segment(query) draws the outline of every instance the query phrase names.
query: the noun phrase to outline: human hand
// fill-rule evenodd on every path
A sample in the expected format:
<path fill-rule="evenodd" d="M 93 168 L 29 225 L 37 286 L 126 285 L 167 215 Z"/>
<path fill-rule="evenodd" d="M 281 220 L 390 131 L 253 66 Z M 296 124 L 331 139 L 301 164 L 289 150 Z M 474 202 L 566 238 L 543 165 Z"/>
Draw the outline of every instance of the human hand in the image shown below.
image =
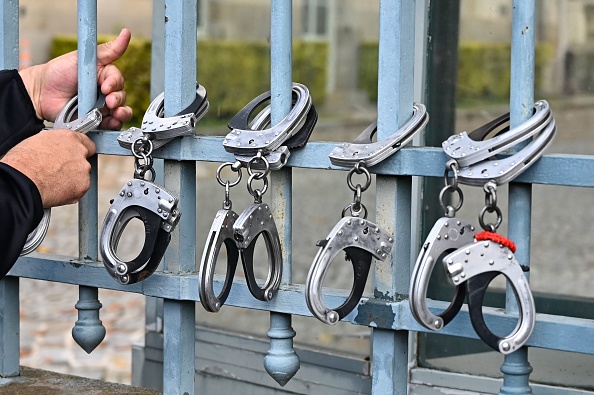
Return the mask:
<path fill-rule="evenodd" d="M 51 60 L 44 64 L 29 67 L 19 71 L 36 111 L 36 115 L 41 119 L 53 122 L 66 103 L 78 93 L 78 61 L 77 50 Z M 104 129 L 119 130 L 123 124 L 132 118 L 132 109 L 125 105 L 126 95 L 124 88 L 124 79 L 118 68 L 112 63 L 121 57 L 127 49 L 131 36 L 129 29 L 123 29 L 118 37 L 97 47 L 97 81 L 102 93 L 106 95 L 106 105 L 109 110 L 109 114 L 104 114 L 100 127 Z"/>
<path fill-rule="evenodd" d="M 77 202 L 90 187 L 90 179 L 91 165 L 86 159 L 95 154 L 95 145 L 86 135 L 66 129 L 53 129 L 43 131 L 22 141 L 7 152 L 0 161 L 9 165 L 22 173 L 34 182 L 40 193 L 44 208 L 48 208 Z"/>

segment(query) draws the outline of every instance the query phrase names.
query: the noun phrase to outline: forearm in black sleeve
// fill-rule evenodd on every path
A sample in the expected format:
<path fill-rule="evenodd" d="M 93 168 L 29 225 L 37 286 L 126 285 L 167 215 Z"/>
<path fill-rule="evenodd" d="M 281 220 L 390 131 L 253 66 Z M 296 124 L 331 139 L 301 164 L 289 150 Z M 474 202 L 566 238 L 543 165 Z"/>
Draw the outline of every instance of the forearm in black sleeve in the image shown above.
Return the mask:
<path fill-rule="evenodd" d="M 42 120 L 38 119 L 32 102 L 27 92 L 23 82 L 19 74 L 16 70 L 0 70 L 0 155 L 4 155 L 10 149 L 23 140 L 37 133 L 43 129 L 44 125 Z"/>
<path fill-rule="evenodd" d="M 35 229 L 43 216 L 43 208 L 39 191 L 33 182 L 23 174 L 4 163 L 0 163 L 0 278 L 4 277 L 19 256 L 26 241 L 28 234 Z M 0 70 L 0 157 L 21 141 L 41 131 L 44 125 L 42 121 L 37 118 L 34 107 L 21 78 L 16 70 Z"/>
<path fill-rule="evenodd" d="M 29 233 L 33 231 L 40 222 L 43 215 L 43 207 L 41 197 L 35 184 L 27 177 L 7 164 L 0 163 L 0 278 L 4 277 L 14 264 L 23 248 Z"/>

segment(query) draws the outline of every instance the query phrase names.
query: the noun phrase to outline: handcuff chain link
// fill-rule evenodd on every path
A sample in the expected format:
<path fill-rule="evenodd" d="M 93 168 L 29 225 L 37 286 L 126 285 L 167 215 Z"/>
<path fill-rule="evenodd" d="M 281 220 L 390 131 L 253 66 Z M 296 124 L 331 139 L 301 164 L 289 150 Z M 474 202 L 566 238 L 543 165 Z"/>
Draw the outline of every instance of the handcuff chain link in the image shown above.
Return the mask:
<path fill-rule="evenodd" d="M 154 161 L 152 156 L 153 148 L 153 143 L 146 135 L 141 138 L 135 140 L 131 147 L 131 151 L 135 158 L 134 167 L 135 167 L 134 174 L 134 178 L 154 182 L 156 175 L 153 166 Z M 146 180 L 146 173 L 150 171 L 150 178 Z"/>
<path fill-rule="evenodd" d="M 247 187 L 248 191 L 254 198 L 254 203 L 258 204 L 262 203 L 262 197 L 266 192 L 268 188 L 268 179 L 265 177 L 260 179 L 264 182 L 262 189 L 255 188 L 255 190 L 252 186 L 253 181 L 259 179 L 258 175 L 262 173 L 254 173 L 249 176 L 248 181 Z"/>
<path fill-rule="evenodd" d="M 350 170 L 347 176 L 347 185 L 353 192 L 357 192 L 357 187 L 361 187 L 361 193 L 367 190 L 371 184 L 371 176 L 364 163 L 364 162 L 360 161 Z M 359 174 L 365 174 L 366 180 L 364 187 L 359 185 L 361 184 L 354 185 L 352 178 L 354 173 Z"/>
<path fill-rule="evenodd" d="M 247 162 L 247 170 L 249 175 L 247 187 L 248 191 L 254 198 L 254 202 L 259 204 L 262 203 L 262 197 L 266 192 L 268 188 L 268 181 L 267 177 L 270 172 L 270 165 L 267 159 L 263 154 L 261 150 L 259 150 L 258 153 Z M 254 172 L 252 165 L 258 162 L 264 162 L 264 172 L 258 171 Z M 261 189 L 253 188 L 252 184 L 255 180 L 262 180 L 264 184 Z"/>
<path fill-rule="evenodd" d="M 363 218 L 366 219 L 368 214 L 367 209 L 362 202 L 362 192 L 368 189 L 371 184 L 371 176 L 363 161 L 360 161 L 350 170 L 347 176 L 347 186 L 354 192 L 353 201 L 342 210 L 342 216 L 343 218 L 349 209 L 352 217 L 360 217 L 363 212 Z M 352 178 L 354 173 L 359 174 L 365 174 L 366 180 L 365 185 L 358 184 L 354 185 Z"/>
<path fill-rule="evenodd" d="M 496 195 L 497 186 L 494 181 L 488 181 L 483 187 L 485 194 L 485 206 L 481 210 L 479 214 L 479 223 L 482 228 L 487 231 L 491 232 L 495 232 L 502 223 L 502 213 L 500 209 L 497 205 L 497 193 Z M 492 213 L 496 213 L 496 223 L 486 223 L 484 218 L 487 213 L 491 214 Z"/>
<path fill-rule="evenodd" d="M 263 155 L 260 149 L 257 154 L 250 159 L 247 163 L 247 167 L 248 173 L 250 177 L 255 175 L 255 178 L 259 180 L 267 177 L 270 172 L 270 165 L 266 157 Z M 263 162 L 265 167 L 264 172 L 253 172 L 252 165 L 259 162 Z"/>
<path fill-rule="evenodd" d="M 455 160 L 451 160 L 446 163 L 446 167 L 444 173 L 444 187 L 440 192 L 439 197 L 440 203 L 447 217 L 452 218 L 456 215 L 454 214 L 461 209 L 464 200 L 463 193 L 458 184 L 458 176 L 459 170 L 457 162 Z M 457 204 L 453 205 L 449 204 L 449 199 L 446 199 L 446 192 L 453 194 L 456 193 L 458 196 Z M 449 173 L 450 169 L 453 175 L 451 179 L 449 177 Z"/>
<path fill-rule="evenodd" d="M 237 185 L 241 180 L 242 178 L 241 163 L 238 161 L 235 162 L 227 162 L 222 164 L 217 168 L 216 175 L 216 180 L 220 185 L 225 187 L 225 197 L 222 208 L 225 210 L 232 210 L 232 202 L 230 198 L 230 188 Z M 223 181 L 221 175 L 222 170 L 226 167 L 230 167 L 232 171 L 237 173 L 237 178 L 232 182 L 228 180 Z"/>

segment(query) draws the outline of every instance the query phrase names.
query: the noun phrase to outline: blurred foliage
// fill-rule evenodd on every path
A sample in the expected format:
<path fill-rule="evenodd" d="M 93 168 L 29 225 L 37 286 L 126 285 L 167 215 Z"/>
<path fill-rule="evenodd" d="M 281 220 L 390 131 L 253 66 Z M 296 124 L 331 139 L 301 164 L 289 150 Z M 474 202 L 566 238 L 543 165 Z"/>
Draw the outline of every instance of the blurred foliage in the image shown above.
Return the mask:
<path fill-rule="evenodd" d="M 205 120 L 219 120 L 225 122 L 256 96 L 270 89 L 270 45 L 264 42 L 248 42 L 209 40 L 200 40 L 198 44 L 198 71 L 199 81 L 207 90 L 210 108 Z M 133 39 L 125 55 L 115 63 L 124 75 L 127 94 L 127 103 L 134 109 L 134 118 L 129 124 L 139 125 L 143 115 L 150 102 L 150 81 L 151 41 Z M 293 46 L 293 81 L 305 84 L 309 89 L 315 105 L 320 107 L 325 99 L 327 53 L 327 43 L 319 41 L 294 41 Z M 52 58 L 76 49 L 76 37 L 55 37 L 52 42 L 50 55 Z M 105 42 L 112 37 L 99 37 L 98 42 Z"/>
<path fill-rule="evenodd" d="M 144 112 L 150 103 L 150 53 L 151 47 L 150 42 L 138 40 L 132 40 L 125 55 L 115 63 L 121 70 L 125 78 L 125 86 L 127 93 L 127 104 L 134 110 L 134 118 L 130 123 L 139 126 Z M 63 54 L 77 49 L 77 44 L 76 37 L 55 37 L 52 41 L 50 52 L 50 57 L 53 58 Z M 98 40 L 101 43 L 108 41 L 111 37 L 99 37 Z"/>
<path fill-rule="evenodd" d="M 459 47 L 458 60 L 458 72 L 456 88 L 456 100 L 458 105 L 467 105 L 475 101 L 488 102 L 505 102 L 509 100 L 510 90 L 511 45 L 507 44 L 475 43 L 461 43 Z M 360 48 L 359 87 L 366 92 L 370 100 L 376 101 L 378 92 L 377 77 L 378 42 L 364 42 Z M 552 47 L 545 44 L 537 44 L 535 60 L 535 89 L 538 93 L 542 80 L 543 70 L 553 55 Z"/>
<path fill-rule="evenodd" d="M 358 83 L 360 89 L 367 93 L 368 97 L 371 101 L 376 102 L 378 94 L 378 65 L 379 49 L 377 41 L 367 41 L 360 44 L 359 69 Z"/>

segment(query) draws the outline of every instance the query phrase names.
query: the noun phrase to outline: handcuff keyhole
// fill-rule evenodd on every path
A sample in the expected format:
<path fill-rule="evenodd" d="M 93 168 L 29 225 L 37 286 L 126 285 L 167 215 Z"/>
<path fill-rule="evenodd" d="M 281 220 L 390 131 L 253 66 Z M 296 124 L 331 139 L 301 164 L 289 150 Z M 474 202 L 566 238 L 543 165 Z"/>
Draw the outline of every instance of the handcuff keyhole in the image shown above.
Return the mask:
<path fill-rule="evenodd" d="M 366 235 L 369 233 L 369 227 L 365 227 L 363 230 L 363 234 Z"/>
<path fill-rule="evenodd" d="M 147 188 L 144 190 L 144 194 L 147 195 L 149 194 L 149 189 Z"/>

